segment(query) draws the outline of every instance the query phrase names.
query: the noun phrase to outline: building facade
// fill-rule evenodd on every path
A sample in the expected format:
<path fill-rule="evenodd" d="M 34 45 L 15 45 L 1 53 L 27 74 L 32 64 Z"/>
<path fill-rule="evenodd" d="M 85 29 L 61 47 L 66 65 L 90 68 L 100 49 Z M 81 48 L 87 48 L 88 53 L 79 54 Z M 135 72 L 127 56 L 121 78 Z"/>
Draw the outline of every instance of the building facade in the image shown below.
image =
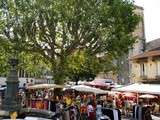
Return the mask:
<path fill-rule="evenodd" d="M 145 49 L 145 37 L 144 26 L 144 22 L 143 17 L 144 19 L 143 9 L 142 7 L 136 6 L 135 13 L 141 16 L 142 19 L 141 20 L 137 26 L 137 27 L 133 33 L 133 36 L 137 37 L 135 44 L 134 44 L 132 49 L 130 49 L 129 53 L 128 53 L 125 55 L 119 58 L 118 62 L 117 62 L 119 69 L 117 77 L 119 83 L 123 84 L 127 84 L 133 81 L 132 80 L 134 73 L 133 75 L 131 68 L 132 70 L 132 61 L 130 61 L 131 57 L 139 54 L 143 53 Z"/>
<path fill-rule="evenodd" d="M 19 83 L 19 87 L 23 87 L 25 83 L 26 84 L 27 82 L 31 82 L 31 80 L 33 84 L 49 83 L 53 83 L 54 81 L 52 79 L 51 72 L 47 71 L 45 71 L 47 72 L 40 75 L 42 76 L 40 76 L 35 73 L 31 73 L 27 72 L 22 69 L 19 69 L 17 75 L 18 75 Z M 0 87 L 5 86 L 6 86 L 7 75 L 0 75 Z"/>
<path fill-rule="evenodd" d="M 150 42 L 146 44 L 146 49 L 144 53 L 136 55 L 137 56 L 133 56 L 130 60 L 132 61 L 132 66 L 133 66 L 131 70 L 134 75 L 133 75 L 132 79 L 133 81 L 131 82 L 135 82 L 152 83 L 160 83 L 160 39 L 156 39 L 156 40 Z"/>

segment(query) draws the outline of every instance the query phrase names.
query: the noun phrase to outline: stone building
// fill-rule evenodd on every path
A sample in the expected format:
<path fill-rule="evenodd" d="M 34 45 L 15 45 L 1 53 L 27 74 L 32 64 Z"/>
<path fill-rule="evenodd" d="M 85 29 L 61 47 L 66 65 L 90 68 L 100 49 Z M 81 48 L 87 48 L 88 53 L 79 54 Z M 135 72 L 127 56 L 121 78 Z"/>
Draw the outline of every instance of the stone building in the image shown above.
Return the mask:
<path fill-rule="evenodd" d="M 142 53 L 132 57 L 131 59 L 132 63 L 132 67 L 133 66 L 131 70 L 134 75 L 132 78 L 133 82 L 137 82 L 150 83 L 160 83 L 160 39 L 155 39 L 157 40 L 154 40 L 150 42 L 146 43 L 146 48 L 145 52 Z"/>
<path fill-rule="evenodd" d="M 144 26 L 144 22 L 143 17 L 144 19 L 143 9 L 142 7 L 136 6 L 135 13 L 141 16 L 142 19 L 141 20 L 137 26 L 136 30 L 133 32 L 133 36 L 136 36 L 137 38 L 135 44 L 134 44 L 132 49 L 130 50 L 128 54 L 125 55 L 120 58 L 119 59 L 117 63 L 119 67 L 118 75 L 117 76 L 118 82 L 122 84 L 126 84 L 132 82 L 132 80 L 133 74 L 131 70 L 132 68 L 132 61 L 130 61 L 131 57 L 139 54 L 143 53 L 143 52 L 145 49 L 145 39 Z"/>

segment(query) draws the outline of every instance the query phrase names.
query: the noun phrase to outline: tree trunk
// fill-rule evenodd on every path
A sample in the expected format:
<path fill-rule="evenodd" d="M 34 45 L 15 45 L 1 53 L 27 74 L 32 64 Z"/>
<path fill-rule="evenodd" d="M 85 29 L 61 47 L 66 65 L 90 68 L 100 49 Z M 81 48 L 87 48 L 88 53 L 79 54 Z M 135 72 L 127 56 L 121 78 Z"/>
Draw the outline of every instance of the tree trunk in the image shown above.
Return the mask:
<path fill-rule="evenodd" d="M 64 75 L 63 71 L 62 71 L 59 69 L 55 70 L 54 71 L 53 76 L 54 82 L 55 84 L 62 85 L 64 84 Z"/>
<path fill-rule="evenodd" d="M 80 76 L 75 76 L 75 80 L 76 84 L 74 85 L 78 85 L 79 77 Z"/>
<path fill-rule="evenodd" d="M 64 73 L 65 75 L 64 70 L 63 64 L 53 62 L 52 65 L 52 70 L 53 74 L 52 72 L 53 79 L 55 84 L 63 85 L 64 84 L 64 80 L 65 76 Z"/>
<path fill-rule="evenodd" d="M 55 59 L 51 62 L 52 64 L 52 71 L 54 83 L 59 85 L 63 85 L 65 81 L 64 80 L 66 76 L 65 75 L 65 67 L 66 57 L 64 53 L 61 53 L 62 56 L 58 57 L 60 58 Z M 54 91 L 55 95 L 60 94 L 62 89 L 55 89 Z"/>
<path fill-rule="evenodd" d="M 55 71 L 53 74 L 53 79 L 55 84 L 61 85 L 65 84 L 64 83 L 63 71 L 62 73 L 61 71 L 57 69 L 53 71 Z M 54 91 L 54 95 L 57 96 L 61 95 L 62 91 L 62 89 L 60 88 L 55 88 Z"/>
<path fill-rule="evenodd" d="M 62 85 L 64 84 L 64 79 L 65 77 L 63 69 L 63 65 L 55 64 L 52 65 L 52 70 L 53 74 L 52 72 L 53 76 L 53 79 L 55 84 Z M 58 96 L 61 95 L 62 91 L 62 89 L 60 88 L 55 88 L 54 91 L 54 96 Z"/>
<path fill-rule="evenodd" d="M 78 85 L 78 80 L 76 80 L 76 85 Z"/>

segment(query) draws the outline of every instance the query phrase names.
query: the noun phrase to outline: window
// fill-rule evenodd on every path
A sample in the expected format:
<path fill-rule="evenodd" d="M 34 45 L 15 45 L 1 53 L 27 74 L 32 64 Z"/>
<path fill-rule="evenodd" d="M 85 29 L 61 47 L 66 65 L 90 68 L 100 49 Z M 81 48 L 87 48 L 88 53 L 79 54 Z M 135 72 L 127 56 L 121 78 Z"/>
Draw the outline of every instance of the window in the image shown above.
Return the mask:
<path fill-rule="evenodd" d="M 156 64 L 156 75 L 159 76 L 160 76 L 160 61 L 157 61 Z"/>
<path fill-rule="evenodd" d="M 18 77 L 21 77 L 21 69 L 19 69 L 18 73 Z"/>
<path fill-rule="evenodd" d="M 24 70 L 20 69 L 19 68 L 19 73 L 18 71 L 19 77 L 24 77 L 24 73 L 25 75 Z"/>
<path fill-rule="evenodd" d="M 140 75 L 142 76 L 146 76 L 147 74 L 147 65 L 146 67 L 145 63 L 141 63 L 140 66 Z"/>

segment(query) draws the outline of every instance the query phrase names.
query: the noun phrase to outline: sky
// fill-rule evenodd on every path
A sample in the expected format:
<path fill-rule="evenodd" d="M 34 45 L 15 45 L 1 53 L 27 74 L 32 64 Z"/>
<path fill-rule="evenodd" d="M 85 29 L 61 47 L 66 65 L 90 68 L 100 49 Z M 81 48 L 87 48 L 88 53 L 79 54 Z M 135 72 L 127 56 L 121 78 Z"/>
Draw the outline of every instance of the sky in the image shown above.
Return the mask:
<path fill-rule="evenodd" d="M 144 9 L 144 17 L 145 27 L 145 31 L 146 41 L 148 42 L 155 39 L 160 38 L 160 0 L 135 0 L 135 4 L 139 6 L 142 6 Z"/>

